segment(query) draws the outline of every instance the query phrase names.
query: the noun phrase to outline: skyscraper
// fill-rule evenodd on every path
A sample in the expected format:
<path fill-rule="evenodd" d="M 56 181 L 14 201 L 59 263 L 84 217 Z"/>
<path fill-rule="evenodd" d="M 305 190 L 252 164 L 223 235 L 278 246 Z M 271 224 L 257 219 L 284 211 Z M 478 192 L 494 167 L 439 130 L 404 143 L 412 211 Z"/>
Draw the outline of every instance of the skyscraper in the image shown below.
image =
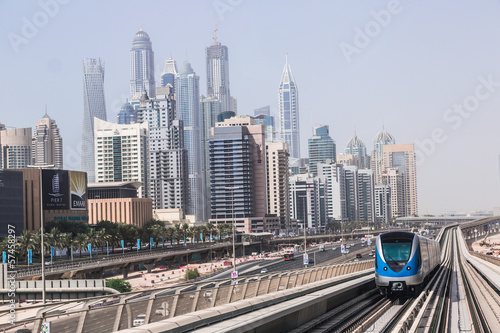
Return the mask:
<path fill-rule="evenodd" d="M 106 110 L 104 92 L 104 62 L 99 59 L 88 58 L 83 60 L 83 86 L 84 108 L 83 120 L 82 139 L 82 150 L 81 167 L 82 171 L 87 172 L 88 182 L 95 182 L 95 176 L 94 169 L 95 165 L 94 156 L 94 116 L 102 120 L 106 120 Z"/>
<path fill-rule="evenodd" d="M 135 34 L 130 53 L 131 66 L 130 89 L 130 95 L 132 99 L 139 99 L 145 89 L 150 98 L 154 98 L 156 94 L 156 88 L 154 76 L 154 53 L 152 49 L 152 44 L 149 35 L 141 29 Z"/>
<path fill-rule="evenodd" d="M 295 158 L 300 158 L 300 137 L 298 91 L 291 69 L 287 61 L 286 62 L 282 75 L 279 88 L 279 113 L 280 131 L 282 139 L 289 145 L 290 153 L 290 157 Z"/>
<path fill-rule="evenodd" d="M 187 152 L 184 146 L 184 130 L 183 121 L 178 118 L 176 112 L 176 105 L 173 94 L 163 95 L 158 95 L 156 99 L 149 99 L 145 92 L 140 101 L 140 106 L 137 110 L 138 123 L 149 123 L 149 162 L 150 168 L 149 181 L 150 196 L 153 201 L 153 209 L 181 209 L 184 215 L 188 210 L 187 204 L 189 195 L 188 190 L 188 169 L 187 165 L 188 161 Z"/>
<path fill-rule="evenodd" d="M 161 87 L 165 87 L 169 84 L 172 86 L 174 94 L 175 92 L 175 77 L 178 73 L 176 63 L 174 59 L 170 57 L 167 61 L 166 59 L 164 70 L 161 74 Z"/>
<path fill-rule="evenodd" d="M 379 184 L 375 186 L 375 197 L 374 201 L 375 207 L 375 221 L 378 227 L 385 226 L 391 223 L 392 218 L 391 209 L 391 189 L 389 185 Z"/>
<path fill-rule="evenodd" d="M 375 222 L 374 201 L 374 192 L 373 171 L 368 169 L 362 169 L 358 171 L 357 178 L 357 182 L 358 190 L 357 188 L 358 206 L 358 219 L 361 221 L 365 221 L 373 224 Z"/>
<path fill-rule="evenodd" d="M 314 133 L 313 137 L 308 140 L 309 164 L 309 168 L 310 172 L 315 176 L 318 174 L 317 169 L 317 164 L 326 162 L 328 158 L 329 159 L 335 161 L 336 159 L 336 146 L 335 142 L 329 135 L 329 125 L 323 125 L 314 128 Z"/>
<path fill-rule="evenodd" d="M 202 190 L 201 160 L 200 127 L 199 78 L 194 71 L 189 62 L 184 62 L 183 66 L 179 74 L 175 76 L 176 96 L 177 117 L 183 121 L 184 129 L 184 146 L 188 154 L 189 194 L 188 214 L 196 214 L 196 221 L 201 221 L 204 216 L 202 201 L 209 199 L 203 196 Z"/>
<path fill-rule="evenodd" d="M 217 98 L 221 104 L 221 111 L 236 111 L 231 108 L 230 88 L 229 79 L 229 73 L 228 50 L 227 46 L 223 45 L 219 42 L 217 42 L 215 32 L 214 35 L 214 44 L 206 48 L 207 79 L 207 93 L 208 97 L 212 96 Z"/>
<path fill-rule="evenodd" d="M 347 217 L 345 182 L 344 165 L 336 163 L 332 160 L 328 160 L 324 163 L 318 163 L 317 166 L 318 176 L 325 185 L 325 195 L 326 215 L 328 219 L 345 222 L 348 220 Z"/>
<path fill-rule="evenodd" d="M 121 108 L 117 116 L 118 122 L 118 124 L 129 124 L 136 123 L 137 121 L 137 112 L 129 102 L 126 102 Z"/>
<path fill-rule="evenodd" d="M 416 167 L 414 144 L 392 144 L 392 145 L 383 145 L 383 167 L 385 171 L 388 168 L 399 168 L 402 174 L 403 182 L 404 212 L 405 216 L 418 216 L 417 184 Z M 391 185 L 391 192 L 396 190 Z M 394 213 L 393 216 L 397 216 Z"/>
<path fill-rule="evenodd" d="M 63 169 L 63 142 L 57 126 L 55 120 L 51 119 L 46 112 L 43 118 L 37 121 L 37 125 L 34 132 L 33 143 L 33 151 L 34 165 L 40 166 L 47 165 L 54 165 L 55 169 Z"/>
<path fill-rule="evenodd" d="M 95 163 L 96 177 L 97 182 L 111 182 L 134 181 L 143 183 L 138 190 L 139 197 L 143 198 L 148 197 L 148 124 L 129 124 L 121 125 L 97 119 L 94 124 L 95 128 L 95 137 L 96 159 Z"/>
<path fill-rule="evenodd" d="M 371 164 L 370 168 L 374 171 L 375 180 L 376 184 L 382 184 L 383 164 L 383 145 L 391 145 L 396 143 L 394 137 L 384 129 L 378 133 L 373 140 L 373 146 L 374 148 L 371 155 Z"/>
<path fill-rule="evenodd" d="M 345 154 L 357 155 L 357 160 L 358 164 L 357 165 L 358 169 L 366 169 L 370 167 L 369 157 L 366 152 L 366 147 L 362 140 L 355 134 L 349 141 L 345 149 Z"/>
<path fill-rule="evenodd" d="M 32 163 L 32 128 L 16 128 L 14 129 L 8 129 L 0 130 L 0 169 L 25 168 Z"/>
<path fill-rule="evenodd" d="M 266 141 L 266 159 L 268 176 L 267 174 L 267 184 L 268 214 L 274 214 L 278 216 L 280 220 L 280 228 L 282 232 L 291 231 L 290 220 L 289 177 L 288 160 L 289 155 L 286 143 L 282 142 L 272 142 Z"/>

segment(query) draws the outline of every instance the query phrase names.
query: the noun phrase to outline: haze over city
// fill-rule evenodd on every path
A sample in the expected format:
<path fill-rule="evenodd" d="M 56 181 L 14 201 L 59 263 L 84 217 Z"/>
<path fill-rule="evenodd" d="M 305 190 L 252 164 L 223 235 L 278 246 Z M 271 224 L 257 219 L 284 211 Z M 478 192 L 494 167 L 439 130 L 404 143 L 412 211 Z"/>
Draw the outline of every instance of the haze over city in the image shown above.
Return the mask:
<path fill-rule="evenodd" d="M 312 126 L 320 124 L 330 125 L 330 135 L 337 143 L 337 152 L 343 152 L 347 142 L 356 132 L 371 153 L 373 138 L 383 127 L 395 137 L 397 143 L 415 143 L 419 162 L 417 170 L 419 214 L 489 210 L 499 205 L 499 141 L 496 135 L 500 102 L 500 45 L 498 41 L 500 1 L 377 1 L 363 2 L 341 1 L 214 1 L 57 1 L 58 6 L 46 7 L 52 1 L 0 1 L 3 75 L 0 84 L 4 104 L 0 122 L 11 127 L 33 127 L 46 111 L 58 123 L 64 143 L 64 167 L 79 170 L 83 110 L 82 58 L 102 58 L 105 62 L 105 91 L 108 121 L 114 121 L 121 106 L 129 96 L 130 74 L 130 48 L 135 33 L 141 28 L 150 35 L 154 52 L 157 86 L 166 59 L 173 56 L 179 68 L 186 59 L 200 78 L 200 93 L 206 95 L 205 48 L 213 43 L 214 28 L 217 24 L 217 40 L 228 47 L 231 93 L 238 101 L 238 115 L 253 115 L 254 109 L 270 104 L 272 114 L 277 118 L 278 88 L 286 54 L 299 89 L 301 132 L 301 156 L 307 158 L 307 139 L 312 136 Z M 25 28 L 31 24 L 35 29 Z"/>

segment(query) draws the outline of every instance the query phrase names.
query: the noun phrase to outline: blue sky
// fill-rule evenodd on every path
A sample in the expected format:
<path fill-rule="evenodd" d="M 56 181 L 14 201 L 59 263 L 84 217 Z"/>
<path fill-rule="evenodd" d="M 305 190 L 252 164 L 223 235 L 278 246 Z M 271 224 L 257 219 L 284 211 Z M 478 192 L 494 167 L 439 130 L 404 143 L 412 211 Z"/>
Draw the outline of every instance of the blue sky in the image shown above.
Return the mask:
<path fill-rule="evenodd" d="M 307 155 L 307 141 L 315 124 L 327 124 L 340 153 L 355 131 L 371 152 L 373 139 L 383 125 L 396 139 L 397 143 L 416 143 L 419 151 L 418 181 L 419 209 L 420 214 L 488 209 L 499 206 L 499 153 L 498 125 L 500 120 L 500 39 L 500 0 L 462 1 L 272 1 L 226 0 L 193 1 L 64 0 L 27 1 L 0 0 L 0 45 L 2 108 L 0 122 L 13 127 L 34 127 L 48 104 L 48 113 L 58 123 L 64 140 L 65 168 L 79 169 L 83 105 L 82 78 L 82 58 L 101 57 L 106 63 L 105 86 L 108 120 L 114 120 L 129 91 L 129 53 L 133 36 L 142 27 L 150 35 L 155 53 L 156 77 L 157 81 L 168 56 L 175 57 L 179 68 L 187 58 L 200 78 L 200 91 L 206 95 L 205 48 L 212 43 L 213 27 L 218 24 L 218 40 L 229 47 L 231 95 L 238 98 L 239 114 L 253 114 L 254 109 L 268 104 L 277 116 L 278 88 L 286 52 L 299 89 L 302 155 Z"/>

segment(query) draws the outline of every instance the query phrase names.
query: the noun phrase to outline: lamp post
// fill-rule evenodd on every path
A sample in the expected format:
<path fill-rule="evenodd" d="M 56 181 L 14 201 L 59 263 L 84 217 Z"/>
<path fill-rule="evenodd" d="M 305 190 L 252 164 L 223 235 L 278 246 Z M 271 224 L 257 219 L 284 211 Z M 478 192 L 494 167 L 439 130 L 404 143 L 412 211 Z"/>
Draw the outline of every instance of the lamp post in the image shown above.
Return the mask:
<path fill-rule="evenodd" d="M 41 249 L 40 247 L 41 255 L 41 261 L 42 269 L 41 267 L 42 283 L 42 303 L 46 305 L 46 296 L 45 273 L 44 250 L 44 228 L 43 209 L 43 205 L 42 176 L 42 170 L 45 166 L 45 168 L 53 168 L 55 165 L 27 165 L 27 167 L 32 168 L 38 168 L 40 173 L 39 184 L 40 192 L 39 190 L 40 200 L 40 221 L 41 243 Z"/>
<path fill-rule="evenodd" d="M 233 271 L 236 271 L 235 252 L 235 225 L 234 206 L 234 190 L 241 188 L 239 187 L 224 187 L 224 189 L 229 190 L 231 190 L 232 213 L 232 238 L 233 256 L 232 261 L 233 267 Z"/>

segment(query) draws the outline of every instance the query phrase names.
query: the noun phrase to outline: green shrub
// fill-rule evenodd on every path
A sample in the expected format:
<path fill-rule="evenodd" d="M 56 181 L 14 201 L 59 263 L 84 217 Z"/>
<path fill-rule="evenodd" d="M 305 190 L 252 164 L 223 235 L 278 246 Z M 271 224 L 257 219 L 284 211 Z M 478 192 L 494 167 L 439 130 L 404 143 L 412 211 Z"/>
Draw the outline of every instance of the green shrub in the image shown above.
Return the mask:
<path fill-rule="evenodd" d="M 117 278 L 115 279 L 110 279 L 106 280 L 106 287 L 108 287 L 116 290 L 121 293 L 133 291 L 130 283 L 121 279 Z"/>
<path fill-rule="evenodd" d="M 200 275 L 197 269 L 195 268 L 193 269 L 187 269 L 185 275 L 186 280 L 190 280 L 198 278 Z"/>

